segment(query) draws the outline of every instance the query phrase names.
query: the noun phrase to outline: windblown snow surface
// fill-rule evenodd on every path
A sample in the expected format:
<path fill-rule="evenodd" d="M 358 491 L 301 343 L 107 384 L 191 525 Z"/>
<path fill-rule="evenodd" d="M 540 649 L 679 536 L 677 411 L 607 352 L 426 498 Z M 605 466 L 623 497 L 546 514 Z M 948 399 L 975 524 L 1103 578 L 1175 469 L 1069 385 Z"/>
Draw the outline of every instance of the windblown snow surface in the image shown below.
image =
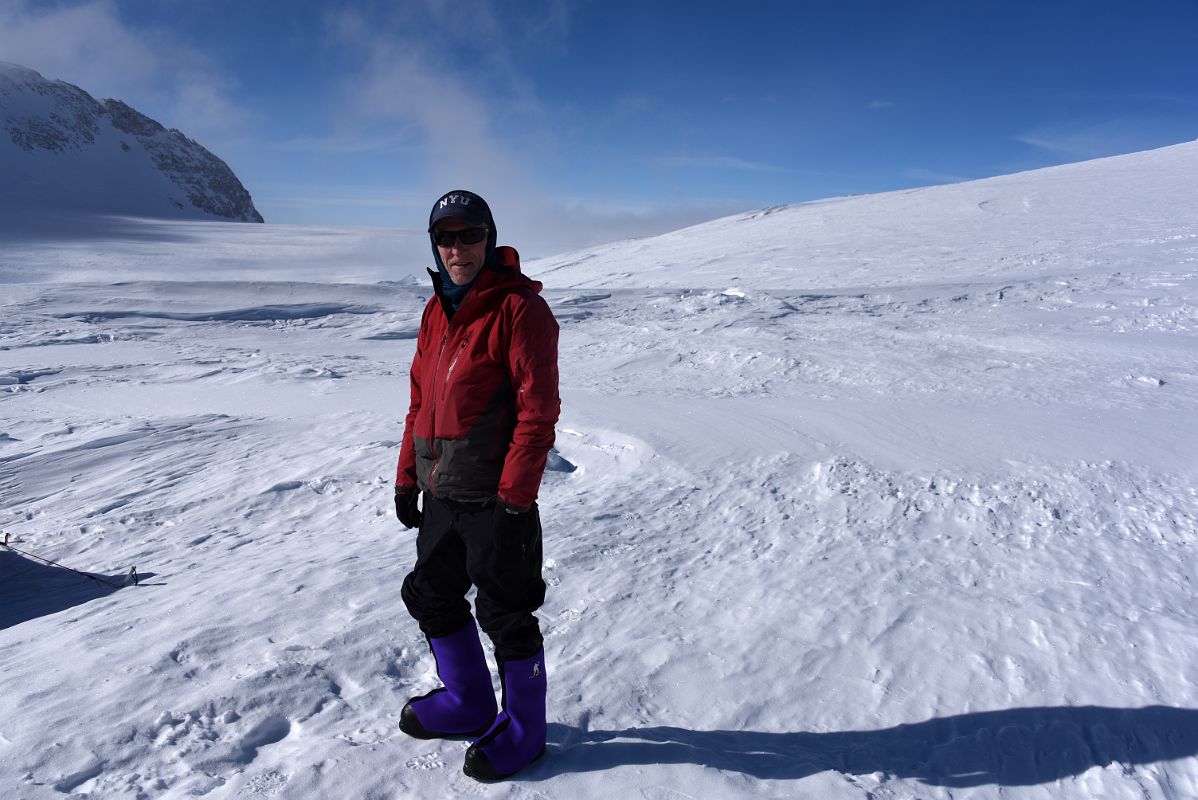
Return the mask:
<path fill-rule="evenodd" d="M 638 798 L 1198 798 L 1198 142 L 1140 154 L 966 184 L 781 207 L 525 265 L 561 320 L 562 420 L 542 494 L 548 599 L 542 611 L 549 677 L 549 754 L 514 781 L 485 787 L 460 774 L 465 742 L 413 741 L 396 728 L 405 699 L 436 686 L 434 662 L 399 597 L 415 541 L 393 518 L 390 489 L 407 400 L 407 369 L 427 288 L 383 243 L 401 240 L 359 231 L 124 220 L 5 231 L 0 256 L 0 523 L 16 548 L 117 581 L 134 564 L 143 582 L 113 591 L 13 551 L 0 551 L 0 796 L 7 798 Z"/>

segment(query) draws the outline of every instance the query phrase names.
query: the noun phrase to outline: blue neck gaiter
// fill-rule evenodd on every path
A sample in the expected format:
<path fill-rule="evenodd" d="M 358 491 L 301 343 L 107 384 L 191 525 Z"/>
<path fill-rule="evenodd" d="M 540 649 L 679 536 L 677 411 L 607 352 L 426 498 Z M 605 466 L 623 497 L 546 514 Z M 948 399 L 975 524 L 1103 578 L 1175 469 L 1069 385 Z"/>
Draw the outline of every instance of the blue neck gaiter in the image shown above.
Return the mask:
<path fill-rule="evenodd" d="M 457 309 L 472 286 L 474 281 L 464 285 L 459 285 L 453 282 L 446 268 L 437 258 L 438 268 L 442 281 L 441 291 L 449 300 L 453 309 Z"/>

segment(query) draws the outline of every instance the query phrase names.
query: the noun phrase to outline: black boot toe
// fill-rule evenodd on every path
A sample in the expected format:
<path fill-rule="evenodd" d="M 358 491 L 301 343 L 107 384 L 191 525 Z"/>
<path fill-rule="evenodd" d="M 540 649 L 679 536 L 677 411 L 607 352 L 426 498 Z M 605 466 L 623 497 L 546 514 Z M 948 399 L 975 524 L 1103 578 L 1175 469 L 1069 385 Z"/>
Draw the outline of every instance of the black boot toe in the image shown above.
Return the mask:
<path fill-rule="evenodd" d="M 412 706 L 411 702 L 407 702 L 402 710 L 399 725 L 400 730 L 406 734 L 415 738 L 422 739 L 429 739 L 440 738 L 441 735 L 430 731 L 424 727 L 418 718 Z"/>
<path fill-rule="evenodd" d="M 501 780 L 509 776 L 497 774 L 486 755 L 482 750 L 472 746 L 466 752 L 463 769 L 464 774 L 478 781 L 488 783 Z"/>
<path fill-rule="evenodd" d="M 517 773 L 498 774 L 481 748 L 471 746 L 466 752 L 463 769 L 464 774 L 480 782 L 489 783 L 503 780 L 511 777 Z M 534 763 L 541 758 L 546 755 L 547 749 L 543 747 L 530 763 Z"/>

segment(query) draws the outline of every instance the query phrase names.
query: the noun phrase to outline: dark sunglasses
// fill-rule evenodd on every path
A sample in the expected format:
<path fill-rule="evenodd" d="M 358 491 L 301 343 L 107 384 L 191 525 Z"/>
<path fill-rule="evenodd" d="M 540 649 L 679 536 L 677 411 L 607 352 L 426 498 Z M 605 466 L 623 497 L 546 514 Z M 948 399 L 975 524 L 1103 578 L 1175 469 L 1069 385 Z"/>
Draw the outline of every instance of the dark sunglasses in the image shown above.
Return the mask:
<path fill-rule="evenodd" d="M 434 231 L 431 235 L 436 246 L 447 248 L 451 247 L 457 242 L 466 245 L 473 245 L 482 241 L 487 235 L 488 229 L 484 227 L 477 227 L 454 231 Z"/>

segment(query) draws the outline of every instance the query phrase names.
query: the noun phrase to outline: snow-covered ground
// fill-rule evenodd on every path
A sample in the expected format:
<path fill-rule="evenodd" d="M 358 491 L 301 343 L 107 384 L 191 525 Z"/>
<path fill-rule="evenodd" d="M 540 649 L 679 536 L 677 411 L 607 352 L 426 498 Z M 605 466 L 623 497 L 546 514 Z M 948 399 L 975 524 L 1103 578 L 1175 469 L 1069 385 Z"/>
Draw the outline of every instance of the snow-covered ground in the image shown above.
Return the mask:
<path fill-rule="evenodd" d="M 435 686 L 434 663 L 398 595 L 415 547 L 392 516 L 390 491 L 425 284 L 414 282 L 423 234 L 126 220 L 0 233 L 0 523 L 15 547 L 117 580 L 135 564 L 143 583 L 116 591 L 0 550 L 0 797 L 392 798 L 1194 798 L 1198 792 L 1198 143 L 1136 155 L 956 186 L 785 207 L 528 264 L 560 318 L 563 409 L 556 456 L 542 490 L 548 600 L 542 611 L 549 674 L 550 754 L 513 782 L 483 787 L 459 773 L 465 743 L 412 741 L 395 727 L 405 698 Z"/>

